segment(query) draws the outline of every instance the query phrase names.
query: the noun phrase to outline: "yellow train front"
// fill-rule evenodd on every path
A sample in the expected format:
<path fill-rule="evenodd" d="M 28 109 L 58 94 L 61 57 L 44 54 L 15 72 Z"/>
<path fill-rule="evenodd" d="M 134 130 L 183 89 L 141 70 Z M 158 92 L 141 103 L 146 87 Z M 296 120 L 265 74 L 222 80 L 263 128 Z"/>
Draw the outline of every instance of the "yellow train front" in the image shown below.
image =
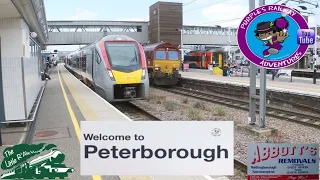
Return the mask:
<path fill-rule="evenodd" d="M 143 47 L 147 60 L 148 73 L 149 77 L 149 82 L 152 84 L 160 86 L 162 85 L 166 85 L 170 86 L 175 85 L 177 84 L 181 76 L 179 73 L 179 71 L 181 64 L 181 53 L 179 49 L 175 47 L 174 46 L 173 44 L 166 42 L 161 43 L 151 44 L 150 44 Z"/>

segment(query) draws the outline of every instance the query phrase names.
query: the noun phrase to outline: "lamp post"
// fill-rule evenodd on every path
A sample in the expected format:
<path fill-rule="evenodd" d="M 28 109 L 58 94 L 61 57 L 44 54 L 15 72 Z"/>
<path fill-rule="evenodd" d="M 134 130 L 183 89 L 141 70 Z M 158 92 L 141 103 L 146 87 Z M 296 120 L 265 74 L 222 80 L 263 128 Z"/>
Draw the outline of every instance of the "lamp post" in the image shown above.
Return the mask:
<path fill-rule="evenodd" d="M 183 28 L 178 29 L 177 27 L 176 31 L 180 31 L 181 40 L 180 45 L 180 49 L 182 49 L 183 43 Z"/>
<path fill-rule="evenodd" d="M 180 31 L 181 40 L 180 45 L 181 60 L 181 70 L 183 70 L 184 57 L 183 48 L 182 50 L 183 42 L 183 27 L 179 29 L 175 29 L 178 31 Z"/>
<path fill-rule="evenodd" d="M 316 23 L 315 28 L 315 36 L 314 51 L 314 64 L 313 66 L 314 68 L 317 64 L 318 55 L 317 54 L 317 29 L 318 25 Z"/>
<path fill-rule="evenodd" d="M 251 63 L 250 64 L 250 72 L 249 70 L 250 78 L 250 91 L 249 112 L 248 123 L 251 125 L 255 125 L 256 123 L 256 76 L 257 68 L 255 64 Z M 255 0 L 249 0 L 249 11 L 254 10 L 255 8 Z"/>
<path fill-rule="evenodd" d="M 228 28 L 228 42 L 229 46 L 228 49 L 229 61 L 233 60 L 232 59 L 231 54 L 231 34 L 230 25 Z"/>

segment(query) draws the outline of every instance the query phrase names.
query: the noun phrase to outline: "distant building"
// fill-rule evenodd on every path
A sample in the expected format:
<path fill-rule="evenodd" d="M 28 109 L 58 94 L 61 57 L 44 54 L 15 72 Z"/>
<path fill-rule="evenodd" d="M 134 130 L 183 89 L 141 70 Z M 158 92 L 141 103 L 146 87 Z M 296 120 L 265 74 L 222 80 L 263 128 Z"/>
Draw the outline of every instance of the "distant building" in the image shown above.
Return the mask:
<path fill-rule="evenodd" d="M 149 7 L 149 35 L 150 43 L 158 43 L 162 41 L 165 42 L 169 42 L 177 46 L 181 45 L 181 30 L 183 26 L 183 13 L 182 9 L 183 4 L 182 3 L 170 2 L 158 2 Z"/>

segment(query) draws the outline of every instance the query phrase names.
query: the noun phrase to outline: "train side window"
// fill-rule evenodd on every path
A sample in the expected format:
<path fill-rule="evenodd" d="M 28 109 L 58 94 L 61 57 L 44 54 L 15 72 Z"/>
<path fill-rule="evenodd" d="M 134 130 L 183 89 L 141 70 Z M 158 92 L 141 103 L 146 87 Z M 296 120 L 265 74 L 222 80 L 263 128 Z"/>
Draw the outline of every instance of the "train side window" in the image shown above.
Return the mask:
<path fill-rule="evenodd" d="M 79 56 L 78 58 L 77 56 L 77 68 L 81 67 L 79 66 L 80 60 Z"/>
<path fill-rule="evenodd" d="M 82 63 L 82 67 L 84 71 L 86 71 L 86 67 L 87 55 L 84 55 L 82 58 L 83 62 Z"/>
<path fill-rule="evenodd" d="M 142 32 L 142 27 L 141 26 L 137 26 L 137 32 Z"/>
<path fill-rule="evenodd" d="M 155 59 L 160 59 L 165 60 L 166 58 L 166 51 L 156 51 L 155 55 Z"/>

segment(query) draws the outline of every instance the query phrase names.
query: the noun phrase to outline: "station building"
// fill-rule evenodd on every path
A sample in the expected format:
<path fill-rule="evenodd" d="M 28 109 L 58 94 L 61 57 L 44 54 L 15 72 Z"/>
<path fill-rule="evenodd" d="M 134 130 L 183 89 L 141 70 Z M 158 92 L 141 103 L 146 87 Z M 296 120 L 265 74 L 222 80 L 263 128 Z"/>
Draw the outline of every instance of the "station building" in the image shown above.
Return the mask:
<path fill-rule="evenodd" d="M 0 86 L 0 96 L 3 97 L 3 102 L 0 106 L 0 112 L 1 118 L 8 122 L 9 121 L 22 121 L 27 120 L 36 99 L 44 83 L 41 79 L 41 73 L 43 62 L 41 56 L 41 50 L 45 48 L 43 45 L 48 39 L 48 30 L 44 4 L 43 0 L 0 0 L 0 40 L 1 38 L 0 49 L 1 53 L 0 58 L 1 65 Z"/>

